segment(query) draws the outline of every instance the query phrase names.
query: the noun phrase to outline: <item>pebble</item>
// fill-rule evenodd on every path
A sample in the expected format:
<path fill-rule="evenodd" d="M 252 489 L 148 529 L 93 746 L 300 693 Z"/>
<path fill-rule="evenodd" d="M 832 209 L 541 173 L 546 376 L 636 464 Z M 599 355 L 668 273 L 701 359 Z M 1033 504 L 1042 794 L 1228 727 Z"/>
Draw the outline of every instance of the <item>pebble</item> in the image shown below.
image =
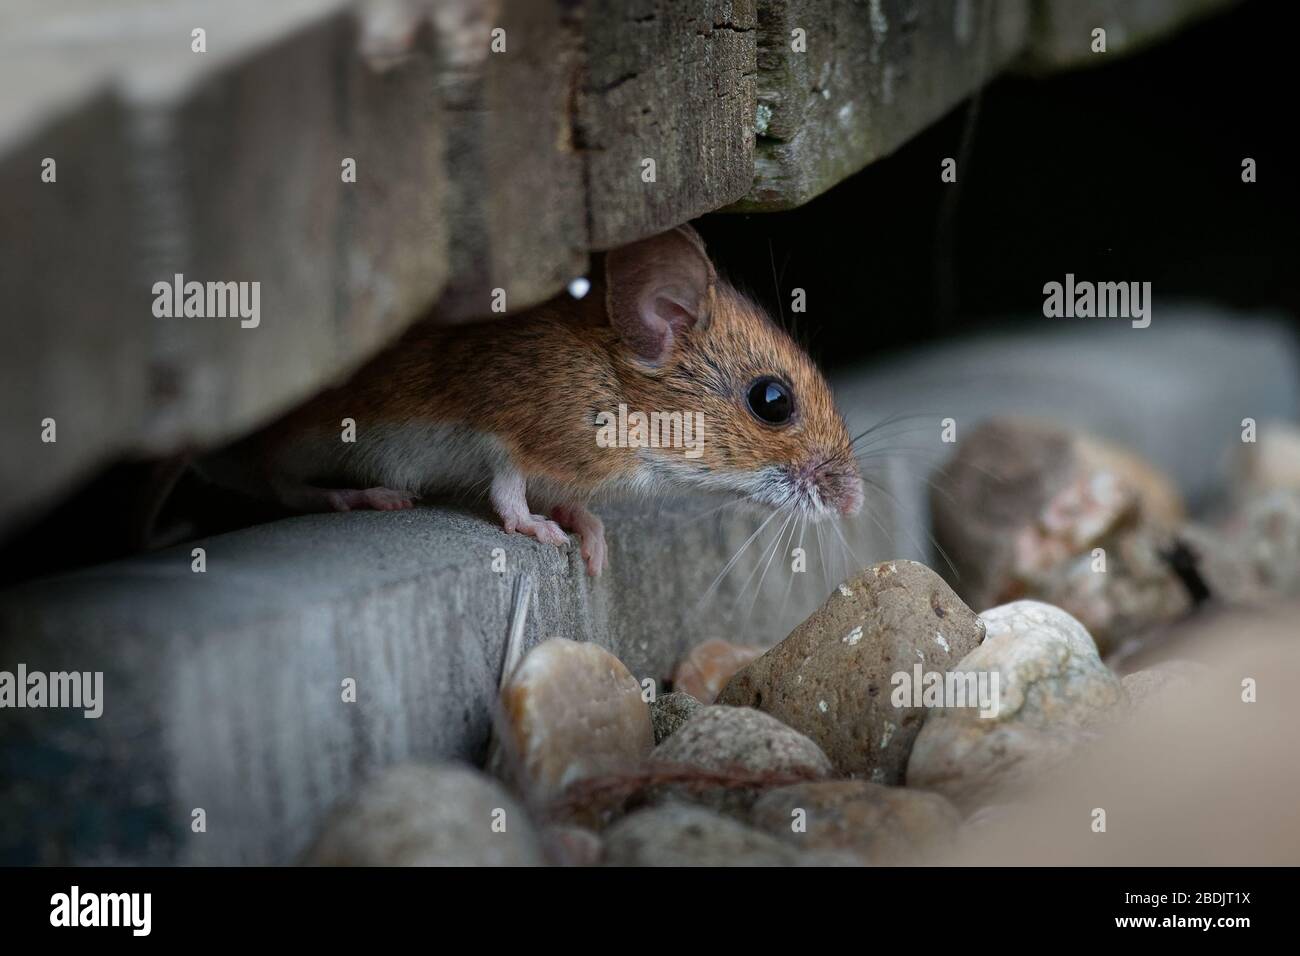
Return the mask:
<path fill-rule="evenodd" d="M 739 773 L 749 779 L 769 775 L 777 786 L 791 782 L 791 778 L 824 778 L 833 772 L 832 764 L 816 743 L 769 715 L 750 708 L 713 705 L 702 709 L 653 751 L 648 766 L 653 769 L 699 771 L 705 774 Z M 763 789 L 762 782 L 732 786 L 709 785 L 693 786 L 687 783 L 656 784 L 646 798 L 653 802 L 674 799 L 705 803 L 728 812 L 744 812 Z"/>
<path fill-rule="evenodd" d="M 1116 649 L 1124 639 L 1185 616 L 1193 607 L 1192 595 L 1166 558 L 1175 548 L 1173 536 L 1149 525 L 1096 539 L 1092 544 L 1104 550 L 1105 571 L 1098 570 L 1091 551 L 1063 561 L 1024 582 L 1027 595 L 1066 610 L 1086 627 L 1103 654 Z"/>
<path fill-rule="evenodd" d="M 1197 662 L 1181 660 L 1171 660 L 1124 676 L 1121 681 L 1131 709 L 1141 708 L 1161 698 L 1170 691 L 1187 690 L 1196 680 L 1208 674 L 1208 668 Z"/>
<path fill-rule="evenodd" d="M 701 807 L 677 803 L 640 810 L 618 821 L 605 832 L 605 862 L 611 865 L 634 866 L 788 866 L 801 863 L 799 851 L 773 836 Z"/>
<path fill-rule="evenodd" d="M 1091 636 L 1079 622 L 1063 610 L 1037 601 L 1019 601 L 981 613 L 989 633 L 984 642 L 961 661 L 957 671 L 999 675 L 997 715 L 984 718 L 976 708 L 931 709 L 912 749 L 906 775 L 907 785 L 939 791 L 965 810 L 989 802 L 989 798 L 1026 782 L 1066 757 L 1121 713 L 1126 694 L 1120 681 L 1100 659 Z"/>
<path fill-rule="evenodd" d="M 1076 431 L 1074 435 L 1077 450 L 1084 467 L 1096 474 L 1110 474 L 1115 476 L 1122 485 L 1137 495 L 1140 513 L 1145 520 L 1164 528 L 1175 528 L 1186 518 L 1186 506 L 1176 484 L 1171 478 L 1140 454 L 1127 447 Z"/>
<path fill-rule="evenodd" d="M 655 745 L 660 744 L 683 724 L 706 706 L 695 697 L 685 692 L 673 692 L 657 696 L 650 704 L 650 709 Z"/>
<path fill-rule="evenodd" d="M 1300 493 L 1277 491 L 1246 501 L 1218 527 L 1189 524 L 1179 534 L 1194 556 L 1198 572 L 1212 595 L 1223 603 L 1240 606 L 1254 606 L 1287 597 L 1300 596 Z"/>
<path fill-rule="evenodd" d="M 838 780 L 793 785 L 768 791 L 755 803 L 750 816 L 751 824 L 800 848 L 826 850 L 849 850 L 859 855 L 864 862 L 874 865 L 916 862 L 932 847 L 948 843 L 956 833 L 962 821 L 957 809 L 941 795 L 916 789 L 885 786 L 861 780 Z"/>
<path fill-rule="evenodd" d="M 764 648 L 736 644 L 717 638 L 707 640 L 696 646 L 677 664 L 673 676 L 673 690 L 690 694 L 705 705 L 714 703 L 719 692 L 736 672 L 764 653 Z"/>
<path fill-rule="evenodd" d="M 543 830 L 543 842 L 547 849 L 549 858 L 558 865 L 567 866 L 593 866 L 599 864 L 603 856 L 603 841 L 600 835 L 592 830 L 582 826 L 563 824 L 552 824 Z"/>
<path fill-rule="evenodd" d="M 617 657 L 595 644 L 556 638 L 537 645 L 527 654 L 500 693 L 507 727 L 493 766 L 539 800 L 555 799 L 576 781 L 635 770 L 653 747 L 654 739 L 649 709 L 639 684 Z"/>
<path fill-rule="evenodd" d="M 520 806 L 497 782 L 468 766 L 403 764 L 390 768 L 362 786 L 352 801 L 332 814 L 305 862 L 320 866 L 540 866 L 544 861 L 540 839 Z"/>
<path fill-rule="evenodd" d="M 1300 427 L 1284 422 L 1266 422 L 1259 426 L 1255 442 L 1241 442 L 1237 451 L 1233 479 L 1233 492 L 1240 499 L 1247 500 L 1278 491 L 1300 494 Z"/>
<path fill-rule="evenodd" d="M 1186 510 L 1173 482 L 1134 452 L 1082 433 L 1046 422 L 1007 418 L 984 423 L 967 436 L 952 459 L 933 476 L 931 500 L 936 540 L 956 566 L 961 596 L 973 607 L 985 607 L 1027 597 L 1066 607 L 1084 622 L 1103 649 L 1127 636 L 1183 614 L 1191 606 L 1187 589 L 1164 557 Z M 1094 553 L 1099 548 L 1105 552 L 1105 572 L 1095 564 Z"/>
<path fill-rule="evenodd" d="M 839 772 L 889 784 L 899 783 L 925 711 L 917 705 L 894 706 L 895 674 L 913 680 L 917 665 L 925 672 L 945 672 L 981 643 L 984 631 L 977 617 L 935 572 L 919 563 L 901 560 L 874 565 L 832 592 L 825 603 L 776 647 L 735 675 L 719 697 L 719 703 L 758 708 L 817 742 Z"/>

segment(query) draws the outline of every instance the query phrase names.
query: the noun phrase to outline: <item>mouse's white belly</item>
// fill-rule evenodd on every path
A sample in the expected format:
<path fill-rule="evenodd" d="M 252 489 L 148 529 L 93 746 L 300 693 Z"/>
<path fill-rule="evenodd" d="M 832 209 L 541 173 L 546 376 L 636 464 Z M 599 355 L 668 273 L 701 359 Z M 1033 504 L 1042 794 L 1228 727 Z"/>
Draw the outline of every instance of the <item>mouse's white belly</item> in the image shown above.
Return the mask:
<path fill-rule="evenodd" d="M 368 426 L 358 421 L 354 441 L 344 441 L 342 431 L 331 438 L 320 434 L 305 436 L 281 448 L 272 464 L 276 472 L 314 485 L 326 481 L 341 481 L 350 487 L 384 487 L 421 494 L 442 491 L 485 493 L 492 475 L 507 464 L 509 457 L 503 444 L 493 435 L 464 426 L 415 422 Z"/>

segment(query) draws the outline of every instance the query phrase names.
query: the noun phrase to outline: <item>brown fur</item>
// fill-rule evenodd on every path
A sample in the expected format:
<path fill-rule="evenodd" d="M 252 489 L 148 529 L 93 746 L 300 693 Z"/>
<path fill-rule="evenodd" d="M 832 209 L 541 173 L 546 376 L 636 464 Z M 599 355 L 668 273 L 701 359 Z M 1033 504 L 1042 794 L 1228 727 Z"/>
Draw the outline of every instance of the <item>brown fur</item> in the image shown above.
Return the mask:
<path fill-rule="evenodd" d="M 350 415 L 363 425 L 419 420 L 466 424 L 501 437 L 523 472 L 590 492 L 635 470 L 637 449 L 597 447 L 596 413 L 616 410 L 621 401 L 633 410 L 703 412 L 706 428 L 703 454 L 691 464 L 712 471 L 750 471 L 773 463 L 808 468 L 829 457 L 850 464 L 849 436 L 820 372 L 794 341 L 728 284 L 719 283 L 711 322 L 704 329 L 690 329 L 675 340 L 671 358 L 661 368 L 649 368 L 631 355 L 601 313 L 604 298 L 596 288 L 579 304 L 560 298 L 511 320 L 451 328 L 422 323 L 343 387 L 324 394 L 275 428 L 281 436 L 302 428 L 318 428 L 336 435 L 340 419 Z M 757 420 L 747 409 L 746 392 L 753 379 L 770 373 L 792 385 L 796 409 L 792 424 L 780 429 Z M 682 457 L 681 449 L 644 449 L 649 454 Z"/>
<path fill-rule="evenodd" d="M 427 422 L 464 425 L 497 437 L 526 479 L 563 487 L 574 500 L 586 500 L 605 488 L 635 478 L 646 455 L 675 460 L 690 485 L 717 475 L 747 476 L 776 465 L 789 477 L 840 493 L 850 484 L 861 489 L 849 436 L 822 375 L 799 346 L 750 301 L 715 275 L 694 232 L 684 228 L 646 242 L 641 260 L 628 255 L 614 274 L 624 286 L 626 307 L 599 280 L 581 302 L 564 295 L 515 318 L 467 326 L 418 325 L 342 387 L 319 396 L 256 439 L 265 468 L 277 446 L 307 432 L 329 437 L 336 447 L 340 420 L 354 417 L 362 440 L 372 426 Z M 621 402 L 631 411 L 703 413 L 705 426 L 702 457 L 688 459 L 681 448 L 610 448 L 597 445 L 598 413 L 616 413 Z M 637 276 L 651 273 L 667 256 L 666 273 L 708 285 L 686 290 L 687 308 L 672 311 L 669 331 L 649 332 L 633 347 Z M 747 392 L 754 379 L 768 375 L 781 379 L 793 390 L 794 414 L 790 423 L 779 427 L 758 420 L 747 407 Z M 623 309 L 612 324 L 606 308 Z M 655 355 L 656 341 L 665 343 L 666 355 Z"/>

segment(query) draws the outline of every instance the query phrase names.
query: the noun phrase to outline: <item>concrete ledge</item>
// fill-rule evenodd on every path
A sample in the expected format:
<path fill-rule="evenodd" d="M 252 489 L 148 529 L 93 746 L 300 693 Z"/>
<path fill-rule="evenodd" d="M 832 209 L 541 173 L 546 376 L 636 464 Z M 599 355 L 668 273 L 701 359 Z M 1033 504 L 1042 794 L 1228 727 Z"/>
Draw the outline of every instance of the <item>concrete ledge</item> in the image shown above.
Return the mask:
<path fill-rule="evenodd" d="M 704 606 L 698 606 L 715 576 L 758 524 L 727 510 L 694 519 L 710 505 L 697 501 L 656 512 L 607 510 L 612 568 L 593 583 L 576 555 L 503 533 L 485 518 L 439 509 L 297 518 L 195 543 L 206 550 L 207 572 L 192 572 L 190 546 L 21 586 L 0 598 L 0 669 L 104 671 L 104 711 L 99 720 L 57 710 L 0 710 L 0 861 L 7 863 L 170 862 L 213 864 L 292 863 L 311 839 L 324 813 L 372 770 L 406 758 L 483 759 L 508 627 L 513 586 L 522 574 L 534 582 L 527 647 L 553 635 L 603 643 L 639 677 L 663 678 L 681 651 L 711 635 L 761 643 L 773 641 L 820 603 L 831 586 L 820 572 L 815 544 L 807 575 L 773 574 L 755 597 L 763 554 L 752 548 Z M 891 543 L 864 526 L 854 539 L 858 550 L 888 555 Z M 208 832 L 190 833 L 190 813 L 199 806 L 207 812 Z M 343 703 L 341 681 L 356 680 L 357 702 Z M 493 571 L 494 548 L 504 549 L 505 572 Z"/>

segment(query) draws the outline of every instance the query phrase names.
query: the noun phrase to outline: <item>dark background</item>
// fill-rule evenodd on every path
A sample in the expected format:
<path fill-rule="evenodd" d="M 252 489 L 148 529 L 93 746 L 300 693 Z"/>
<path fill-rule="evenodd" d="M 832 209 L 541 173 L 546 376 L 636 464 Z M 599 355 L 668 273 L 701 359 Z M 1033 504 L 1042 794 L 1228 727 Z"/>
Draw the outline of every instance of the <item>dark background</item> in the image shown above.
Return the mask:
<path fill-rule="evenodd" d="M 797 318 L 801 340 L 828 369 L 881 356 L 892 349 L 957 336 L 1042 312 L 1042 285 L 1071 273 L 1092 281 L 1151 281 L 1156 304 L 1188 299 L 1286 313 L 1300 329 L 1299 235 L 1300 195 L 1295 176 L 1296 46 L 1300 31 L 1300 4 L 1291 0 L 1252 0 L 1130 58 L 1104 58 L 1104 65 L 1048 77 L 1006 76 L 891 155 L 798 210 L 780 213 L 707 216 L 697 224 L 722 272 L 773 311 L 788 311 L 790 288 L 802 287 L 808 292 L 808 312 Z M 154 464 L 134 462 L 111 467 L 48 517 L 0 547 L 0 584 L 117 556 L 139 547 L 134 537 L 157 480 Z M 197 536 L 262 518 L 190 482 L 182 482 L 163 516 Z M 940 182 L 940 160 L 959 156 L 958 184 Z M 1257 160 L 1257 183 L 1241 182 L 1241 160 Z"/>

